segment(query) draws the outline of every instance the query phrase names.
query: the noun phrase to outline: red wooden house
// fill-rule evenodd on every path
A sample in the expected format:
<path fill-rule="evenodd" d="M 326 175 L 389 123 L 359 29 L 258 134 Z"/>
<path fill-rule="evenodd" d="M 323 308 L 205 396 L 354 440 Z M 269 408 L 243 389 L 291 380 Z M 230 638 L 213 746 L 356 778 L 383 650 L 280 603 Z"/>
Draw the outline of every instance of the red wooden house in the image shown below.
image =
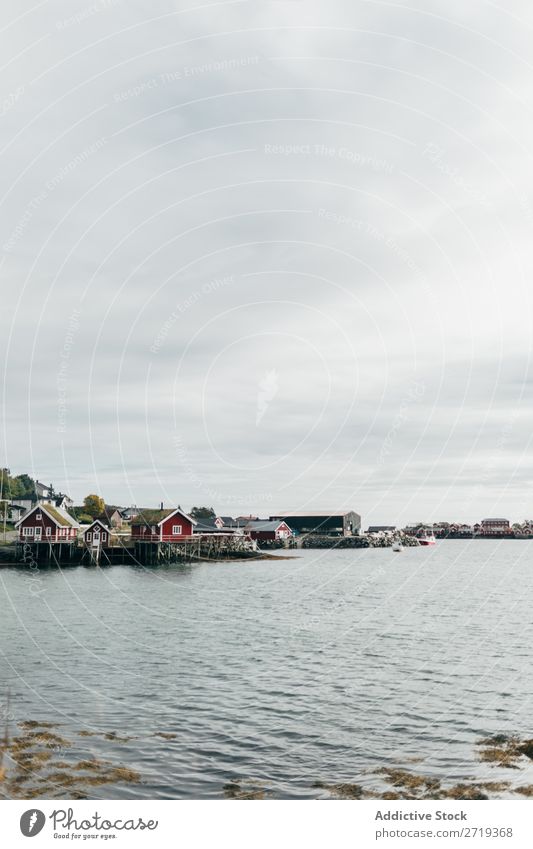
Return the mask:
<path fill-rule="evenodd" d="M 175 509 L 157 510 L 142 510 L 132 521 L 132 540 L 150 542 L 168 542 L 179 541 L 192 535 L 196 521 L 179 508 Z"/>
<path fill-rule="evenodd" d="M 86 545 L 92 548 L 99 547 L 106 547 L 110 545 L 111 532 L 109 527 L 97 518 L 89 527 L 84 530 L 83 535 L 83 540 Z"/>
<path fill-rule="evenodd" d="M 278 520 L 268 521 L 259 521 L 261 520 L 248 523 L 245 528 L 245 532 L 253 539 L 260 541 L 270 541 L 287 539 L 292 536 L 291 528 L 283 521 Z"/>
<path fill-rule="evenodd" d="M 19 538 L 21 542 L 30 543 L 38 542 L 54 543 L 58 542 L 65 543 L 76 542 L 79 525 L 64 509 L 48 504 L 38 504 L 26 513 L 15 525 L 19 532 Z"/>

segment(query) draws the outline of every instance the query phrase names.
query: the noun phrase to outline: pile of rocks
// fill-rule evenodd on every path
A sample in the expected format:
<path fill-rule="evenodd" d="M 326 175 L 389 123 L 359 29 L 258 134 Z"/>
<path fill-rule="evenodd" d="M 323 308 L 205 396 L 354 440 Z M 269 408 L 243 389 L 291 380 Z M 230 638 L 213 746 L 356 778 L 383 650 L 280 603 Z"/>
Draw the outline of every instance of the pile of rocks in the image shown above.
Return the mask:
<path fill-rule="evenodd" d="M 334 537 L 323 535 L 308 534 L 302 541 L 301 547 L 306 549 L 311 548 L 327 548 L 331 549 L 336 548 L 342 549 L 351 548 L 368 548 L 391 547 L 394 543 L 398 541 L 405 546 L 418 546 L 420 542 L 414 537 L 409 536 L 400 533 L 395 535 L 387 536 L 378 536 L 366 535 L 346 537 Z"/>

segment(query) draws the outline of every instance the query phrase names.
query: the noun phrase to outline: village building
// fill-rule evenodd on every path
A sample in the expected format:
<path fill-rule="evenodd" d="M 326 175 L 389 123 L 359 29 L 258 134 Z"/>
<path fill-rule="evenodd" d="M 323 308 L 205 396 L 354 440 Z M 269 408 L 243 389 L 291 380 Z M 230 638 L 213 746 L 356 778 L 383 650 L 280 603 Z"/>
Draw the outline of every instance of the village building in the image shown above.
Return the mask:
<path fill-rule="evenodd" d="M 91 548 L 106 547 L 110 545 L 111 537 L 111 528 L 99 519 L 95 519 L 82 533 L 83 542 Z"/>
<path fill-rule="evenodd" d="M 29 511 L 14 525 L 19 532 L 19 541 L 27 543 L 38 543 L 42 542 L 51 543 L 72 543 L 76 541 L 79 524 L 64 510 L 49 504 L 38 504 Z"/>
<path fill-rule="evenodd" d="M 149 508 L 137 508 L 135 505 L 130 507 L 126 508 L 122 511 L 122 515 L 125 521 L 129 521 L 140 515 L 142 513 L 147 512 Z"/>
<path fill-rule="evenodd" d="M 481 520 L 481 532 L 485 535 L 501 535 L 510 533 L 510 521 L 506 519 L 496 518 L 490 518 Z"/>
<path fill-rule="evenodd" d="M 43 500 L 51 498 L 54 493 L 53 485 L 46 485 L 37 480 L 35 482 L 35 495 L 37 500 Z"/>
<path fill-rule="evenodd" d="M 49 504 L 63 510 L 67 511 L 73 507 L 74 503 L 72 499 L 68 496 L 59 492 L 58 494 L 50 497 L 38 500 L 43 504 Z"/>
<path fill-rule="evenodd" d="M 361 516 L 353 511 L 304 511 L 300 512 L 290 512 L 274 514 L 269 517 L 271 522 L 276 519 L 285 521 L 295 531 L 301 534 L 306 533 L 334 536 L 348 536 L 359 535 L 361 526 Z"/>
<path fill-rule="evenodd" d="M 275 520 L 271 521 L 263 520 L 257 520 L 249 523 L 245 528 L 245 533 L 249 535 L 252 540 L 267 542 L 287 539 L 292 536 L 292 531 L 285 521 Z"/>
<path fill-rule="evenodd" d="M 34 506 L 35 502 L 29 499 L 14 499 L 10 501 L 8 508 L 8 512 L 13 523 L 17 522 Z"/>
<path fill-rule="evenodd" d="M 250 516 L 240 516 L 236 517 L 233 521 L 233 527 L 243 528 L 247 526 L 251 522 L 255 521 L 259 521 L 259 516 L 248 515 Z"/>
<path fill-rule="evenodd" d="M 106 505 L 102 515 L 97 517 L 100 521 L 114 529 L 118 529 L 122 527 L 125 520 L 122 511 L 118 508 Z"/>
<path fill-rule="evenodd" d="M 170 542 L 179 541 L 192 535 L 197 522 L 179 507 L 175 509 L 143 510 L 132 521 L 132 540 L 144 542 Z"/>
<path fill-rule="evenodd" d="M 214 521 L 219 528 L 228 528 L 232 527 L 235 523 L 234 517 L 226 516 L 217 516 Z"/>
<path fill-rule="evenodd" d="M 215 520 L 217 519 L 201 519 L 196 521 L 193 531 L 194 534 L 221 534 L 225 535 L 238 533 L 238 529 L 234 527 L 226 527 Z"/>
<path fill-rule="evenodd" d="M 368 534 L 385 535 L 392 534 L 396 532 L 396 526 L 369 526 L 367 532 Z"/>

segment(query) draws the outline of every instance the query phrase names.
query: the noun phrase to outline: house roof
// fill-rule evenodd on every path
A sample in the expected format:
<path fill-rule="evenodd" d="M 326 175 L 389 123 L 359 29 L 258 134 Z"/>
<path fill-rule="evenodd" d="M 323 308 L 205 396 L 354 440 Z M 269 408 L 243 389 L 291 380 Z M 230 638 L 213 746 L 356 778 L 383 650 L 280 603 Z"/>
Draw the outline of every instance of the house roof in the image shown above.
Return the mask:
<path fill-rule="evenodd" d="M 287 524 L 282 520 L 275 520 L 269 521 L 265 520 L 263 521 L 259 520 L 248 523 L 245 529 L 256 531 L 274 531 L 278 529 L 282 524 Z"/>
<path fill-rule="evenodd" d="M 230 516 L 219 516 L 215 518 L 217 518 L 223 521 L 225 525 L 229 525 L 232 524 L 235 520 Z"/>
<path fill-rule="evenodd" d="M 149 526 L 158 524 L 169 516 L 170 516 L 173 510 L 162 510 L 149 509 L 145 510 L 141 510 L 136 516 L 133 517 L 132 525 L 145 525 Z"/>
<path fill-rule="evenodd" d="M 40 505 L 41 509 L 45 512 L 59 525 L 66 527 L 70 526 L 71 527 L 79 528 L 79 524 L 67 512 L 67 511 L 62 508 L 47 504 L 43 505 Z"/>
<path fill-rule="evenodd" d="M 509 523 L 509 519 L 497 518 L 485 518 L 487 519 L 482 519 L 482 523 L 494 522 L 503 523 Z"/>
<path fill-rule="evenodd" d="M 233 529 L 227 528 L 220 529 L 216 524 L 207 521 L 199 520 L 196 524 L 194 530 L 195 533 L 220 533 L 233 531 Z"/>
<path fill-rule="evenodd" d="M 96 519 L 85 529 L 84 533 L 86 533 L 91 530 L 95 525 L 99 525 L 102 529 L 108 532 L 110 532 L 110 528 L 101 520 L 100 519 Z"/>
<path fill-rule="evenodd" d="M 197 527 L 201 526 L 204 527 L 213 528 L 217 529 L 217 526 L 214 519 L 200 519 L 198 520 L 197 521 Z"/>
<path fill-rule="evenodd" d="M 103 522 L 110 522 L 113 516 L 117 513 L 122 520 L 123 516 L 120 508 L 106 506 L 104 510 L 100 515 L 98 519 Z"/>
<path fill-rule="evenodd" d="M 293 511 L 281 512 L 277 514 L 273 514 L 271 518 L 282 518 L 291 517 L 298 518 L 315 517 L 326 518 L 344 516 L 353 513 L 358 514 L 353 510 L 334 510 L 330 511 L 324 510 L 304 510 L 300 511 Z"/>
<path fill-rule="evenodd" d="M 16 523 L 16 527 L 22 523 L 26 518 L 36 511 L 43 512 L 51 518 L 57 526 L 64 527 L 79 528 L 80 526 L 72 516 L 63 509 L 49 504 L 39 504 L 31 509 Z"/>
<path fill-rule="evenodd" d="M 178 514 L 189 521 L 194 525 L 196 525 L 196 520 L 192 518 L 180 508 L 171 508 L 173 509 L 159 510 L 141 510 L 138 515 L 134 516 L 132 520 L 132 526 L 141 525 L 148 526 L 159 525 L 165 520 L 174 514 Z"/>

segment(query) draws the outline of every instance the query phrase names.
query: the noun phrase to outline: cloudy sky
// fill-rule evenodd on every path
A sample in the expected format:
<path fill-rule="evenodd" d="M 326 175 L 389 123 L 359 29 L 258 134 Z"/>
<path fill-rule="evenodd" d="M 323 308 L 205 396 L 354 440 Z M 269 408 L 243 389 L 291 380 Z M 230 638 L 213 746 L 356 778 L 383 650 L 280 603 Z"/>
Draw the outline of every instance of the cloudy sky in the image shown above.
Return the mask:
<path fill-rule="evenodd" d="M 272 513 L 284 509 L 354 508 L 369 522 L 471 519 L 493 514 L 518 519 L 533 515 L 531 420 L 532 273 L 533 269 L 532 67 L 533 9 L 527 0 L 505 3 L 413 0 L 409 3 L 301 0 L 235 2 L 104 0 L 5 0 L 2 5 L 0 99 L 0 328 L 3 387 L 2 456 L 14 474 L 26 471 L 80 499 L 93 490 L 119 504 L 212 504 L 220 513 Z"/>

